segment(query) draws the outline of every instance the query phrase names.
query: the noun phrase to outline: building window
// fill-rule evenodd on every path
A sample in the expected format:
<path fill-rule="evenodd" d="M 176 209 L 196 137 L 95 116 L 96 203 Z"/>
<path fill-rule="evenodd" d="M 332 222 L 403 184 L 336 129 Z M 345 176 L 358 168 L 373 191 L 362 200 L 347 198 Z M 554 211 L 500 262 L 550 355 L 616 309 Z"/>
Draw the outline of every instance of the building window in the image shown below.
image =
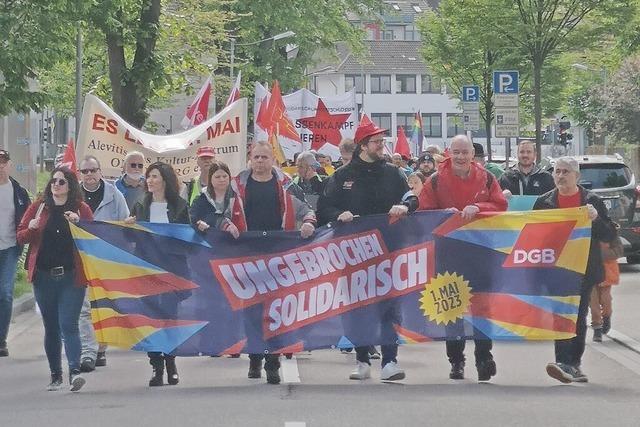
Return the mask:
<path fill-rule="evenodd" d="M 416 75 L 396 75 L 396 93 L 411 93 L 416 94 Z"/>
<path fill-rule="evenodd" d="M 461 115 L 457 114 L 447 114 L 447 137 L 451 138 L 457 135 L 465 133 L 462 119 Z"/>
<path fill-rule="evenodd" d="M 399 11 L 401 10 L 400 6 L 396 3 L 394 3 L 393 2 L 392 7 L 395 11 Z"/>
<path fill-rule="evenodd" d="M 404 130 L 407 137 L 410 138 L 412 133 L 412 130 L 415 119 L 415 113 L 397 113 L 397 126 L 402 126 Z"/>
<path fill-rule="evenodd" d="M 356 93 L 363 93 L 363 80 L 362 75 L 358 75 L 352 74 L 354 75 L 345 75 L 345 92 L 349 91 L 355 87 L 356 89 Z"/>
<path fill-rule="evenodd" d="M 374 124 L 379 127 L 386 129 L 391 129 L 391 114 L 389 113 L 372 113 L 371 115 L 371 119 Z"/>
<path fill-rule="evenodd" d="M 391 75 L 371 75 L 371 93 L 391 93 Z"/>
<path fill-rule="evenodd" d="M 438 113 L 433 114 L 422 114 L 423 124 L 423 131 L 425 137 L 442 137 L 442 116 Z"/>
<path fill-rule="evenodd" d="M 413 10 L 417 13 L 421 13 L 422 11 L 421 7 L 417 4 L 412 4 L 412 6 Z"/>
<path fill-rule="evenodd" d="M 409 25 L 405 27 L 404 34 L 404 40 L 411 41 L 419 41 L 420 39 L 420 32 L 416 29 L 414 25 Z"/>
<path fill-rule="evenodd" d="M 422 75 L 422 87 L 421 89 L 422 93 L 437 93 L 437 94 L 441 93 L 441 86 L 440 79 L 434 76 L 427 74 Z"/>
<path fill-rule="evenodd" d="M 312 92 L 317 94 L 318 89 L 317 88 L 317 76 L 311 76 L 309 83 L 309 90 Z"/>

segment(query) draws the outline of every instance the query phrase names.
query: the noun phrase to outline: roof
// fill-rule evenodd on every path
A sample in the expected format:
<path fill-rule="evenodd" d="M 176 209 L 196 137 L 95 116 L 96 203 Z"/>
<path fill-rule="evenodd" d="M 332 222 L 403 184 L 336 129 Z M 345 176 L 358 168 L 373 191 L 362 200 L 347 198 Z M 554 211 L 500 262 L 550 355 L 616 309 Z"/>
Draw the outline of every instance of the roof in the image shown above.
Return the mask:
<path fill-rule="evenodd" d="M 430 9 L 435 10 L 439 7 L 440 0 L 384 0 L 386 7 L 381 15 L 376 15 L 382 20 L 387 23 L 392 23 L 403 22 L 407 23 L 414 22 L 416 17 L 425 11 Z M 357 12 L 347 12 L 347 19 L 350 21 L 361 21 L 361 18 Z"/>
<path fill-rule="evenodd" d="M 346 45 L 342 44 L 337 45 L 337 51 L 339 59 L 339 65 L 336 71 L 347 74 L 351 73 L 358 74 L 362 72 L 369 74 L 374 73 L 382 73 L 395 74 L 404 72 L 414 74 L 426 72 L 427 68 L 421 57 L 419 50 L 421 45 L 421 41 L 387 40 L 377 40 L 373 41 L 363 41 L 368 51 L 363 59 L 358 59 L 353 55 Z"/>

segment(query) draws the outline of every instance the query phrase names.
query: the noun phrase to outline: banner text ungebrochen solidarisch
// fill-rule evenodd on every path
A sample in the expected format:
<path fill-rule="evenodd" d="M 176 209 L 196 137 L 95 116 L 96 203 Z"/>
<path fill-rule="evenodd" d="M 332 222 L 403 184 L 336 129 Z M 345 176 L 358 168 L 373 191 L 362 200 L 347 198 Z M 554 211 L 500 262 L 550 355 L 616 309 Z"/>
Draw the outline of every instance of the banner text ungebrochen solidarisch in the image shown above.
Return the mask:
<path fill-rule="evenodd" d="M 302 247 L 296 250 L 258 257 L 231 259 L 211 260 L 211 266 L 232 308 L 237 311 L 256 304 L 263 304 L 265 322 L 263 326 L 265 337 L 269 338 L 348 311 L 387 299 L 403 295 L 424 287 L 433 271 L 433 254 L 430 242 L 389 252 L 379 232 L 374 230 L 366 233 L 356 234 Z"/>

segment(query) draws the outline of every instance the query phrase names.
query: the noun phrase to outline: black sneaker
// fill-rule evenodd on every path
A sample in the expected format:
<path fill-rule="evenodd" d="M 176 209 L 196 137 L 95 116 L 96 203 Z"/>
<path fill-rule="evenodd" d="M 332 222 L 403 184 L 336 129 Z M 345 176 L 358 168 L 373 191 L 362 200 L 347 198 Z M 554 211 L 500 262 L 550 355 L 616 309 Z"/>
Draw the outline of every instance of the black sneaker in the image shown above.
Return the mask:
<path fill-rule="evenodd" d="M 611 328 L 611 317 L 609 316 L 603 316 L 602 333 L 607 335 Z"/>
<path fill-rule="evenodd" d="M 280 372 L 276 369 L 277 370 L 266 370 L 267 383 L 270 384 L 280 384 L 281 380 L 279 373 Z"/>
<path fill-rule="evenodd" d="M 561 382 L 566 384 L 570 383 L 574 381 L 576 376 L 576 368 L 566 364 L 562 363 L 549 363 L 546 367 L 546 371 L 549 376 Z"/>
<path fill-rule="evenodd" d="M 8 347 L 7 346 L 6 342 L 4 342 L 0 344 L 0 357 L 8 357 L 9 355 Z"/>
<path fill-rule="evenodd" d="M 588 379 L 587 375 L 583 373 L 579 367 L 575 367 L 574 370 L 574 377 L 572 381 L 574 382 L 587 383 Z"/>
<path fill-rule="evenodd" d="M 465 366 L 464 362 L 461 362 L 457 363 L 452 363 L 451 366 L 451 372 L 450 370 L 449 378 L 453 380 L 460 380 L 464 379 L 464 366 Z"/>
<path fill-rule="evenodd" d="M 478 377 L 478 381 L 489 381 L 492 377 L 496 375 L 497 369 L 495 361 L 491 359 L 492 360 L 481 361 L 477 366 Z"/>
<path fill-rule="evenodd" d="M 88 357 L 86 357 L 81 359 L 80 371 L 86 373 L 91 372 L 95 370 L 96 362 L 92 359 Z"/>
<path fill-rule="evenodd" d="M 374 359 L 376 360 L 381 359 L 381 355 L 377 350 L 375 346 L 370 346 L 369 351 L 368 349 L 369 353 L 370 359 Z"/>
<path fill-rule="evenodd" d="M 76 392 L 80 390 L 84 385 L 87 382 L 81 374 L 79 370 L 73 370 L 70 374 L 69 383 L 70 381 L 70 391 L 72 392 Z"/>
<path fill-rule="evenodd" d="M 596 342 L 602 342 L 603 336 L 603 329 L 601 328 L 597 328 L 593 330 L 593 341 Z"/>
<path fill-rule="evenodd" d="M 107 361 L 105 352 L 98 352 L 97 355 L 95 363 L 95 367 L 103 367 L 107 365 Z"/>
<path fill-rule="evenodd" d="M 62 387 L 63 381 L 62 373 L 52 373 L 51 376 L 51 380 L 48 386 L 47 387 L 47 391 L 58 391 Z"/>
<path fill-rule="evenodd" d="M 340 349 L 341 353 L 344 354 L 348 354 L 352 352 L 353 350 L 353 348 L 344 348 Z"/>

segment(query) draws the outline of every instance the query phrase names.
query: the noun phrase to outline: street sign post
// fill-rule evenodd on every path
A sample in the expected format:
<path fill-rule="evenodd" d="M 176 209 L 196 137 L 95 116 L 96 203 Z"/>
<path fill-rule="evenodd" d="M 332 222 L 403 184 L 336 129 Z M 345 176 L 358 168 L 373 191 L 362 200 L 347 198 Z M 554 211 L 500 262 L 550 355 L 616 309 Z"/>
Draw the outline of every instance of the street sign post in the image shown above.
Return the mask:
<path fill-rule="evenodd" d="M 465 131 L 477 131 L 480 127 L 480 120 L 479 107 L 480 93 L 479 86 L 475 85 L 469 85 L 467 86 L 463 86 L 462 91 L 463 125 Z"/>
<path fill-rule="evenodd" d="M 493 76 L 494 101 L 495 113 L 495 136 L 508 138 L 519 136 L 519 75 L 518 71 L 494 71 Z"/>

